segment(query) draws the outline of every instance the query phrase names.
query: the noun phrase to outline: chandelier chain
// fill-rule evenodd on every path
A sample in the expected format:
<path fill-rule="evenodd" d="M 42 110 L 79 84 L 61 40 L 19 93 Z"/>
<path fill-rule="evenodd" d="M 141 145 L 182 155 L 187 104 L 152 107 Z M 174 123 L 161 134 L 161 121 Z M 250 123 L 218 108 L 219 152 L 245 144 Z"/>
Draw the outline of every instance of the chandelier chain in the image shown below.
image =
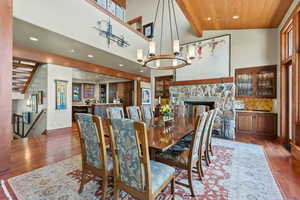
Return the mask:
<path fill-rule="evenodd" d="M 174 2 L 175 1 L 171 0 L 172 4 L 173 13 L 174 17 L 175 25 L 177 35 L 177 39 L 180 40 L 179 35 L 178 27 L 177 20 L 175 13 Z"/>
<path fill-rule="evenodd" d="M 168 0 L 168 4 L 169 16 L 170 27 L 171 37 L 171 50 L 173 46 L 173 34 L 172 23 L 171 14 L 172 16 L 170 4 L 170 0 Z"/>
<path fill-rule="evenodd" d="M 163 31 L 164 17 L 165 2 L 164 0 L 163 0 L 162 13 L 162 18 L 161 27 L 161 31 L 160 46 L 160 55 L 162 55 L 162 45 L 163 35 Z"/>

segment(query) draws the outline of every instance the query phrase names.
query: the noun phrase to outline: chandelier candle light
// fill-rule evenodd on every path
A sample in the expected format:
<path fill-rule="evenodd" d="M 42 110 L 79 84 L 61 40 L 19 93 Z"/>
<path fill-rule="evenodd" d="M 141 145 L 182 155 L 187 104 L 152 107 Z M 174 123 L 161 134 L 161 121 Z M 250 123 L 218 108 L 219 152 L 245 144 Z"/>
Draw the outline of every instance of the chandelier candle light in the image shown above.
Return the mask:
<path fill-rule="evenodd" d="M 149 41 L 149 47 L 148 51 L 147 56 L 144 57 L 142 48 L 137 50 L 137 61 L 144 66 L 152 69 L 163 70 L 168 70 L 181 68 L 191 64 L 191 60 L 195 58 L 195 47 L 193 44 L 189 45 L 184 48 L 180 48 L 180 42 L 178 29 L 177 22 L 174 5 L 174 0 L 158 0 L 153 27 L 154 27 L 154 31 L 157 24 L 157 19 L 160 12 L 161 22 L 161 30 L 157 37 L 153 38 Z M 171 52 L 163 53 L 161 48 L 165 46 L 163 43 L 164 39 L 164 27 L 165 13 L 167 13 L 170 29 L 170 33 L 165 33 L 171 36 L 170 39 Z M 159 46 L 159 51 L 157 51 L 155 38 L 160 39 Z M 173 35 L 175 35 L 175 39 L 174 40 Z"/>

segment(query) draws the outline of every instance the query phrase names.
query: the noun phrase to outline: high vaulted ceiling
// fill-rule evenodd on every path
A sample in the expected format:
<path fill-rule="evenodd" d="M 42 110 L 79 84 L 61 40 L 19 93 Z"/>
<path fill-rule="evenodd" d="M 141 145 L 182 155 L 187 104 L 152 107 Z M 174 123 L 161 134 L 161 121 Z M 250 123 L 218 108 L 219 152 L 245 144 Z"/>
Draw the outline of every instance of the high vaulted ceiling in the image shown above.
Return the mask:
<path fill-rule="evenodd" d="M 279 25 L 290 6 L 293 0 L 176 0 L 179 6 L 193 27 L 197 35 L 201 36 L 203 30 L 217 30 L 240 29 L 270 28 L 275 28 Z M 233 19 L 233 16 L 237 16 L 237 19 Z"/>

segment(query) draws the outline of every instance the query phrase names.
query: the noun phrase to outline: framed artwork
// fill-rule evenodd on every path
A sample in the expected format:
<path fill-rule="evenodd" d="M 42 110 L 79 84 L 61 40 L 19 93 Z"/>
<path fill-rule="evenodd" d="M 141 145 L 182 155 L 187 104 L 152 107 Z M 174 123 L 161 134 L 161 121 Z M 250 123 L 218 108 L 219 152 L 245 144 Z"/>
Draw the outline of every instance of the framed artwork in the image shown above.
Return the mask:
<path fill-rule="evenodd" d="M 111 0 L 107 0 L 107 10 L 114 15 L 116 15 L 116 3 Z"/>
<path fill-rule="evenodd" d="M 32 112 L 34 113 L 38 113 L 38 105 L 37 98 L 37 94 L 32 94 L 31 97 L 31 104 Z"/>
<path fill-rule="evenodd" d="M 97 0 L 97 4 L 98 4 L 102 7 L 106 9 L 107 9 L 107 0 Z"/>
<path fill-rule="evenodd" d="M 93 84 L 84 84 L 84 98 L 87 99 L 87 98 L 89 99 L 93 99 L 94 97 L 94 93 L 95 85 Z"/>
<path fill-rule="evenodd" d="M 72 86 L 72 101 L 75 102 L 81 102 L 82 100 L 82 88 L 81 84 L 75 84 L 75 82 Z"/>
<path fill-rule="evenodd" d="M 124 8 L 123 8 L 120 6 L 116 4 L 115 16 L 118 17 L 118 18 L 123 20 L 123 22 L 125 17 L 124 16 Z"/>
<path fill-rule="evenodd" d="M 37 97 L 38 105 L 42 105 L 43 103 L 44 94 L 43 91 L 38 91 L 37 93 Z"/>
<path fill-rule="evenodd" d="M 153 38 L 154 34 L 154 29 L 153 31 L 154 28 L 153 23 L 150 23 L 143 26 L 143 31 L 144 35 L 148 38 Z"/>
<path fill-rule="evenodd" d="M 67 109 L 67 86 L 68 82 L 66 81 L 61 80 L 57 80 L 55 81 L 56 93 L 56 110 L 63 110 Z"/>
<path fill-rule="evenodd" d="M 142 104 L 151 104 L 151 90 L 150 89 L 142 88 Z"/>

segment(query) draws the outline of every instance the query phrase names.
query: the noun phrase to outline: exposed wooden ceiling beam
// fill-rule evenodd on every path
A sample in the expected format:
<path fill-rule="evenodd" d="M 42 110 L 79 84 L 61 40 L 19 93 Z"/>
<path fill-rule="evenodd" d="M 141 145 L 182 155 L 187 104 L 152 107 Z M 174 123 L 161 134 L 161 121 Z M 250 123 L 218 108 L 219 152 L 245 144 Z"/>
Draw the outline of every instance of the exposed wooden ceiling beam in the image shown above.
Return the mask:
<path fill-rule="evenodd" d="M 196 7 L 195 6 L 191 1 L 187 0 L 176 0 L 179 6 L 187 19 L 190 23 L 197 37 L 202 37 L 203 33 L 203 31 L 200 19 L 198 16 L 198 12 L 195 12 L 195 9 L 192 7 Z"/>
<path fill-rule="evenodd" d="M 45 63 L 54 64 L 62 66 L 75 68 L 86 71 L 102 74 L 111 76 L 119 78 L 123 78 L 131 80 L 139 80 L 147 82 L 150 82 L 150 78 L 142 76 L 132 73 L 125 72 L 107 67 L 82 61 L 75 59 L 62 56 L 46 52 L 33 49 L 21 46 L 15 45 L 13 47 L 13 56 L 16 58 L 22 58 L 27 60 L 31 60 L 40 63 Z"/>

